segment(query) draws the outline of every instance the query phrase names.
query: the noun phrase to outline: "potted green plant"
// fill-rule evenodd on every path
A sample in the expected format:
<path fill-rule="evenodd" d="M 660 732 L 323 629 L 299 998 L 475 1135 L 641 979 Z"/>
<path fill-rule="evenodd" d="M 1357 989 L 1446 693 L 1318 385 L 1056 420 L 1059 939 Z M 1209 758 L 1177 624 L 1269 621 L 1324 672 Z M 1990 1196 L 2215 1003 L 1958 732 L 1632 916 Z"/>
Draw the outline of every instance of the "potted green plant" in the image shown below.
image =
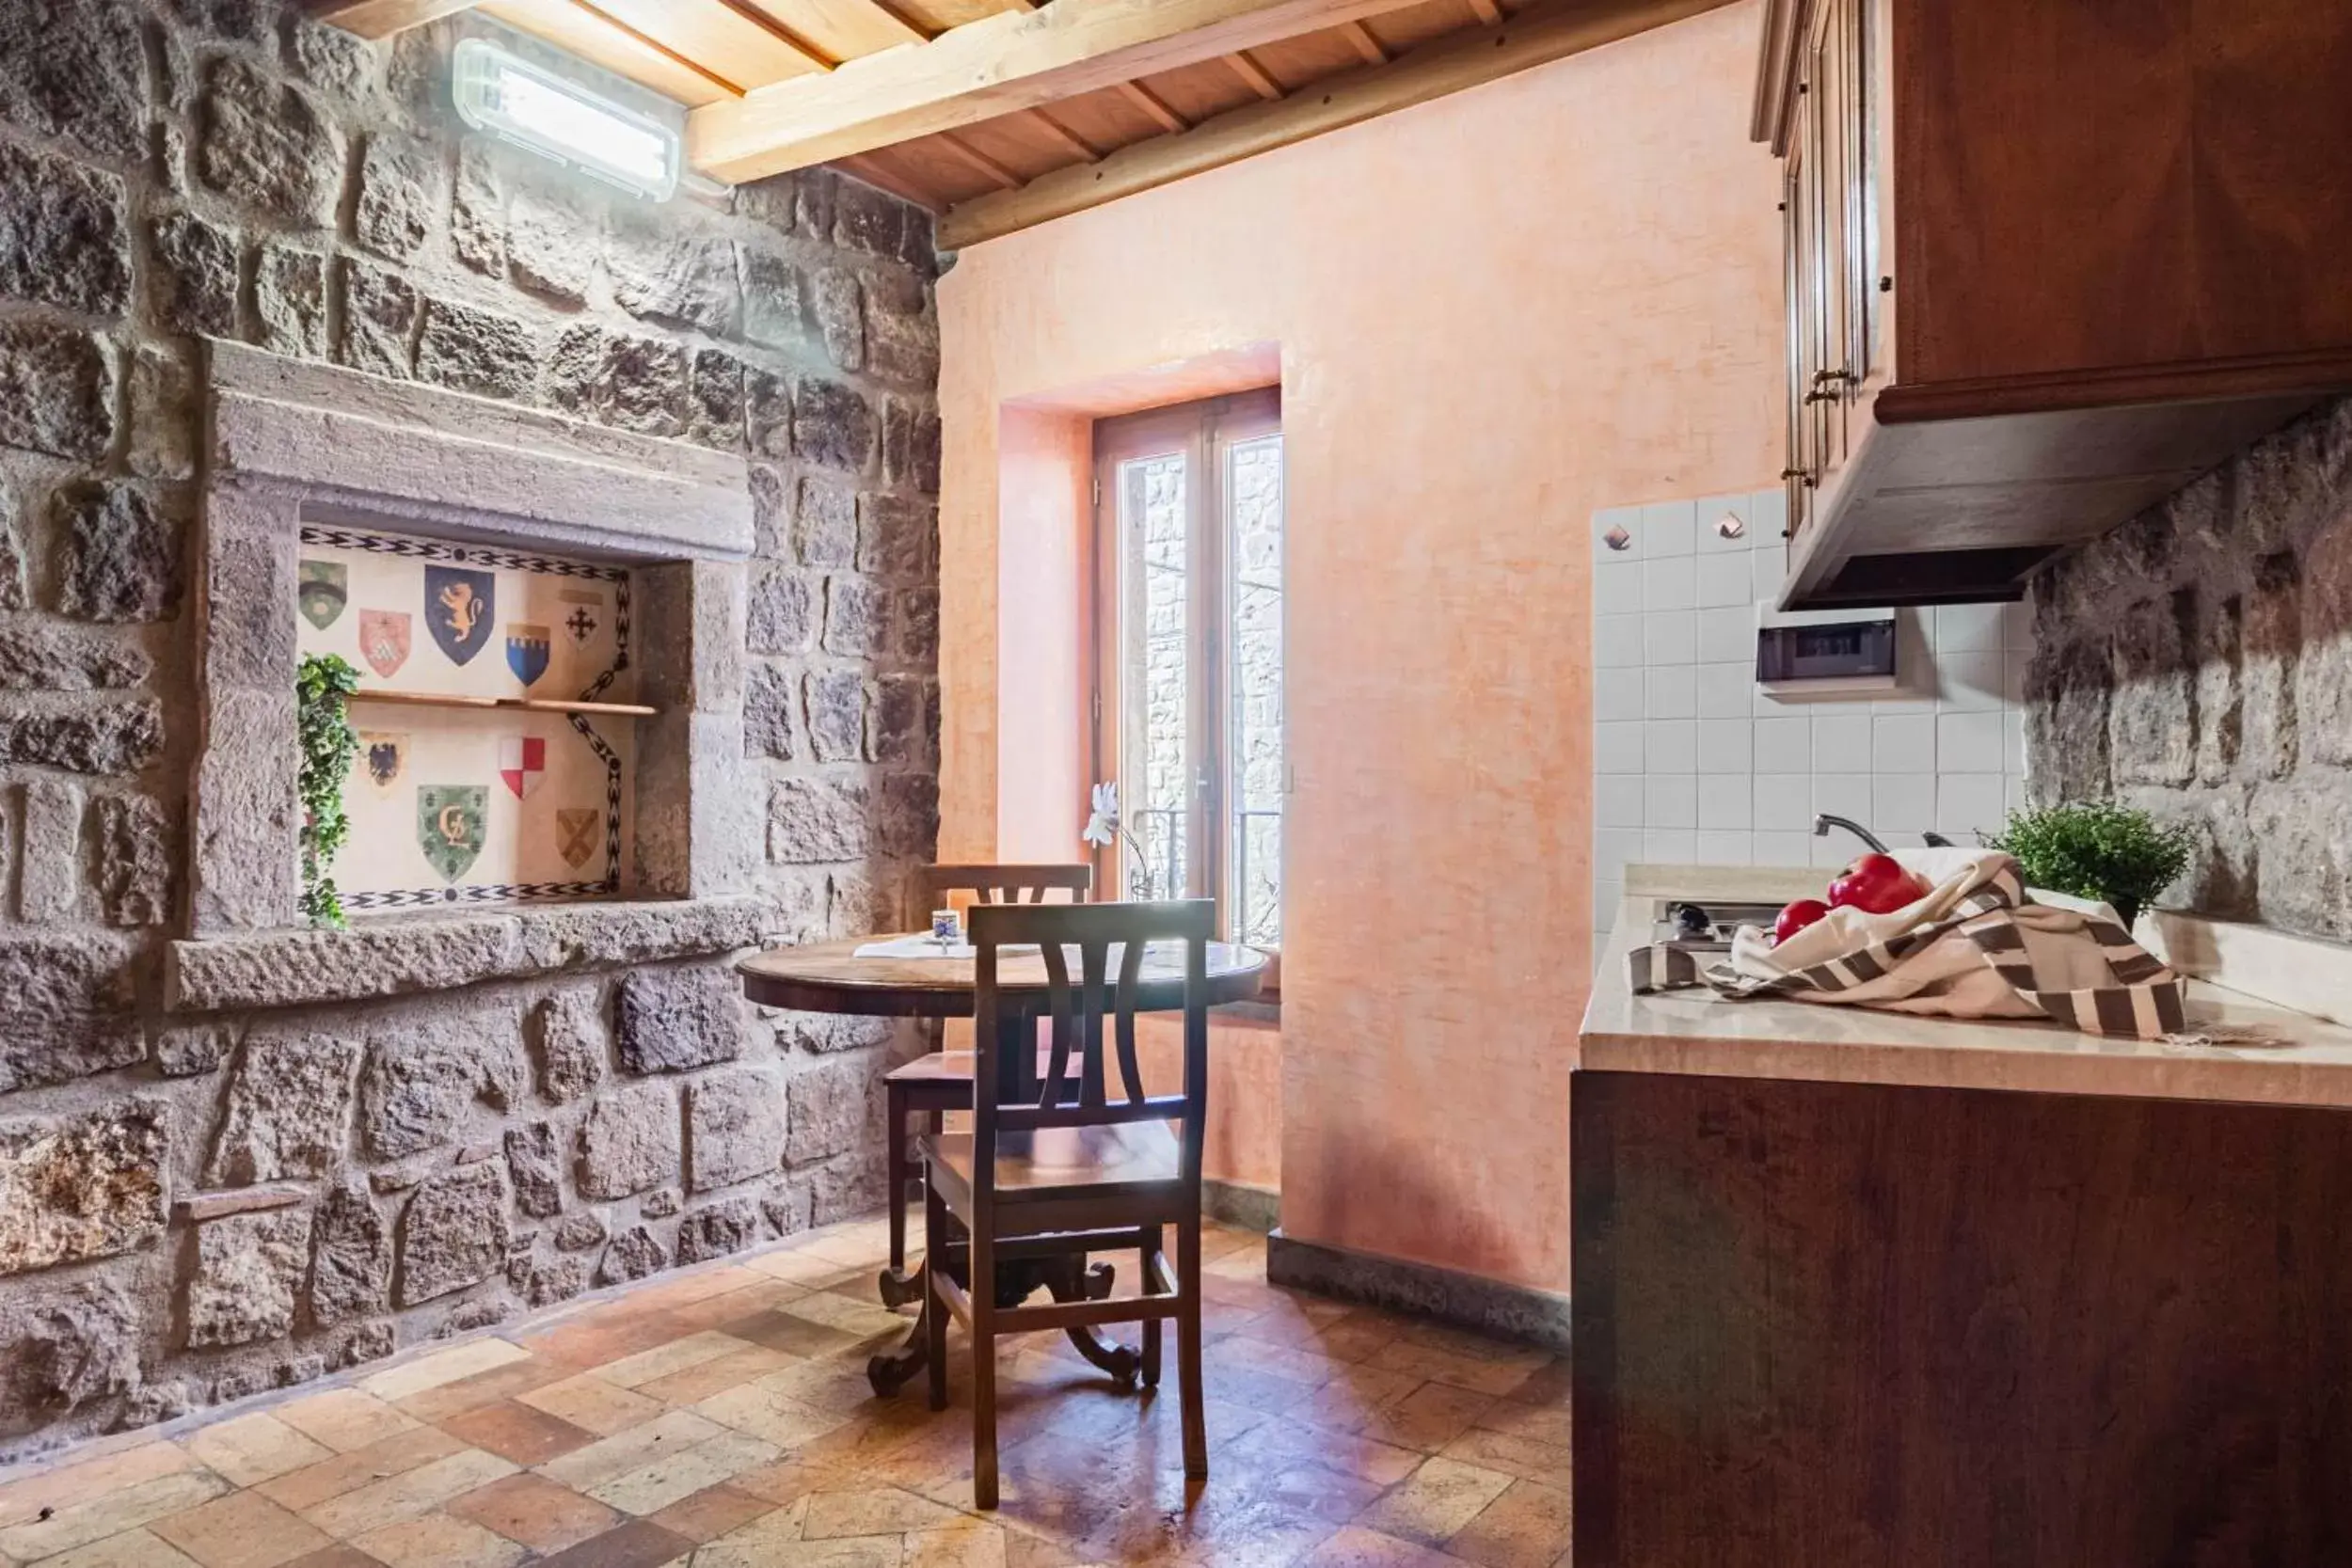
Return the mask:
<path fill-rule="evenodd" d="M 337 656 L 308 655 L 301 658 L 296 684 L 299 752 L 298 789 L 304 812 L 299 839 L 303 911 L 314 926 L 341 927 L 347 924 L 330 867 L 348 832 L 349 823 L 342 802 L 342 786 L 359 749 L 358 736 L 346 715 L 346 701 L 358 688 L 359 671 Z"/>
<path fill-rule="evenodd" d="M 2145 905 L 2186 869 L 2195 847 L 2194 833 L 2188 827 L 2162 827 L 2148 812 L 2108 800 L 2071 802 L 2010 813 L 2005 829 L 1984 842 L 2015 857 L 2029 885 L 2109 903 L 2128 928 Z"/>

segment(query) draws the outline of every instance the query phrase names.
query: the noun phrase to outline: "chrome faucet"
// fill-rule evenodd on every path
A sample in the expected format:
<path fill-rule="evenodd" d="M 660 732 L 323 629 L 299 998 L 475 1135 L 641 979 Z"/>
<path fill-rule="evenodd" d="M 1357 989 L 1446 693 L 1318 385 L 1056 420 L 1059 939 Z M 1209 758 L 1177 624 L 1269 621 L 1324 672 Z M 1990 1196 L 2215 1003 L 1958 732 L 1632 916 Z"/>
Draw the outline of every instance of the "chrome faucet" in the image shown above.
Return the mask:
<path fill-rule="evenodd" d="M 1860 839 L 1872 852 L 1886 853 L 1886 846 L 1867 829 L 1849 818 L 1828 814 L 1817 814 L 1812 826 L 1813 836 L 1826 837 L 1833 827 L 1842 828 Z"/>

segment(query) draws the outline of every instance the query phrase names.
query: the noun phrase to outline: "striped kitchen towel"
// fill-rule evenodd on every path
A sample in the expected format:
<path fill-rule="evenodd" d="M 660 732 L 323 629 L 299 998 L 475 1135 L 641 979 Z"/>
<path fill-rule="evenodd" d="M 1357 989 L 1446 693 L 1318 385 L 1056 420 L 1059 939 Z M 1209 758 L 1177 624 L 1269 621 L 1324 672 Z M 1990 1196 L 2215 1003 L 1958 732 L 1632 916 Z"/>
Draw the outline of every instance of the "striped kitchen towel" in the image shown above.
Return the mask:
<path fill-rule="evenodd" d="M 2090 1034 L 2154 1038 L 2182 1028 L 2184 983 L 2106 914 L 2035 903 L 2012 858 L 1999 851 L 1929 848 L 1894 851 L 1898 860 L 1927 881 L 1931 891 L 1907 908 L 1883 915 L 1843 908 L 1775 946 L 1768 934 L 1748 927 L 1737 932 L 1727 959 L 1705 964 L 1697 954 L 1666 943 L 1636 949 L 1629 957 L 1629 983 L 1637 994 L 1702 985 L 1728 999 L 1772 997 L 1964 1018 L 2042 1018 Z"/>

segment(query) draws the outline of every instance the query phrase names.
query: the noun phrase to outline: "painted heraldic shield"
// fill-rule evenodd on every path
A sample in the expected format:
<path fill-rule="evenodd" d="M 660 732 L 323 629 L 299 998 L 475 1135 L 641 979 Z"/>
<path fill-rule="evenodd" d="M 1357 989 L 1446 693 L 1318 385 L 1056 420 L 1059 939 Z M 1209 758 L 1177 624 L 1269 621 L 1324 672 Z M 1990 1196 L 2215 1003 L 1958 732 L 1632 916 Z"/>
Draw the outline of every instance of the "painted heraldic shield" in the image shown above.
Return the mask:
<path fill-rule="evenodd" d="M 550 639 L 548 628 L 541 626 L 511 624 L 507 626 L 506 656 L 510 669 L 527 689 L 545 673 L 549 661 Z"/>
<path fill-rule="evenodd" d="M 407 612 L 362 610 L 359 614 L 358 628 L 360 650 L 370 666 L 381 677 L 389 679 L 405 663 L 411 650 L 411 617 Z"/>
<path fill-rule="evenodd" d="M 472 865 L 483 848 L 486 832 L 487 785 L 420 785 L 418 791 L 418 837 L 425 858 L 444 881 L 453 882 Z"/>
<path fill-rule="evenodd" d="M 433 640 L 453 663 L 462 666 L 471 660 L 491 640 L 495 604 L 495 575 L 489 571 L 429 565 L 424 568 L 424 616 Z"/>
<path fill-rule="evenodd" d="M 500 778 L 517 800 L 528 798 L 544 779 L 546 765 L 546 739 L 535 736 L 511 736 L 501 738 L 500 744 Z"/>

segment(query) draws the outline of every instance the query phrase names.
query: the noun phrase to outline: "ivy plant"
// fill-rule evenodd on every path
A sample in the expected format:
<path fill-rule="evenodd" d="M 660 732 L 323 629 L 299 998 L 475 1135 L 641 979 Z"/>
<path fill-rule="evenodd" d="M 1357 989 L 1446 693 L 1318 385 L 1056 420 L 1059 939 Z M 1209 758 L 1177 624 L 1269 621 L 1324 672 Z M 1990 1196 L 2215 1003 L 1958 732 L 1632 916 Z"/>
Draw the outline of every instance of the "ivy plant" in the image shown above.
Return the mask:
<path fill-rule="evenodd" d="M 2111 800 L 2073 802 L 2010 813 L 2003 832 L 1985 840 L 1988 846 L 2014 856 L 2029 884 L 2109 903 L 2129 927 L 2143 906 L 2184 873 L 2195 849 L 2195 834 L 2188 827 L 2161 827 L 2148 812 Z"/>
<path fill-rule="evenodd" d="M 343 786 L 359 749 L 358 737 L 346 714 L 346 699 L 358 688 L 359 671 L 340 657 L 310 655 L 301 659 L 296 681 L 298 736 L 301 749 L 298 788 L 305 816 L 300 835 L 303 912 L 313 926 L 342 927 L 347 924 L 329 866 L 346 838 L 350 823 L 342 800 Z"/>

